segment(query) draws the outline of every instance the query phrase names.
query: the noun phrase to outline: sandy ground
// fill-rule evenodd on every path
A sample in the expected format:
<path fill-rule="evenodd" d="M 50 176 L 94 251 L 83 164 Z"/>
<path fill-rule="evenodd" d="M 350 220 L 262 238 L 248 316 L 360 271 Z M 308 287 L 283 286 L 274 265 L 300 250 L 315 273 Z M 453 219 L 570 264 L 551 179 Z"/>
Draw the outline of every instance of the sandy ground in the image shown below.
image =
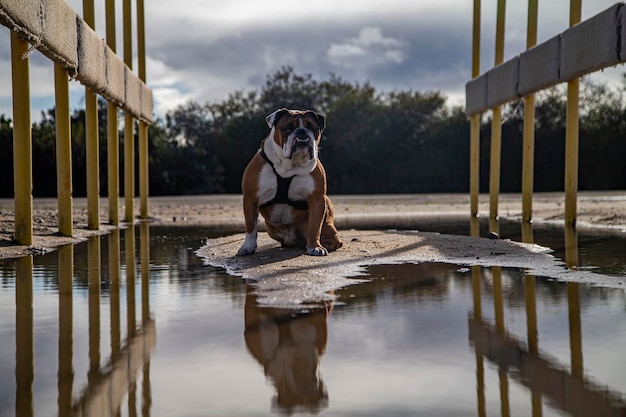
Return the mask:
<path fill-rule="evenodd" d="M 469 216 L 469 196 L 465 194 L 415 194 L 411 195 L 369 195 L 331 196 L 336 212 L 336 222 L 339 229 L 395 227 L 401 228 L 406 220 L 416 216 L 427 217 L 438 221 Z M 74 202 L 74 236 L 70 238 L 58 235 L 56 199 L 34 199 L 33 222 L 34 244 L 30 246 L 16 245 L 13 239 L 14 225 L 14 211 L 13 200 L 0 198 L 0 257 L 7 258 L 43 253 L 63 244 L 81 241 L 94 234 L 109 232 L 114 227 L 107 224 L 107 199 L 101 199 L 101 225 L 99 231 L 87 230 L 86 225 L 86 199 L 76 198 Z M 243 231 L 243 216 L 241 206 L 241 195 L 207 195 L 195 196 L 152 197 L 149 203 L 150 221 L 158 224 L 195 225 L 210 225 Z M 611 192 L 581 192 L 578 198 L 578 227 L 606 227 L 626 231 L 626 191 Z M 564 208 L 564 193 L 538 193 L 533 198 L 533 218 L 535 222 L 551 222 L 562 223 Z M 521 219 L 521 196 L 517 194 L 502 194 L 499 200 L 499 213 L 501 218 Z M 481 194 L 479 209 L 481 216 L 489 216 L 489 197 Z"/>

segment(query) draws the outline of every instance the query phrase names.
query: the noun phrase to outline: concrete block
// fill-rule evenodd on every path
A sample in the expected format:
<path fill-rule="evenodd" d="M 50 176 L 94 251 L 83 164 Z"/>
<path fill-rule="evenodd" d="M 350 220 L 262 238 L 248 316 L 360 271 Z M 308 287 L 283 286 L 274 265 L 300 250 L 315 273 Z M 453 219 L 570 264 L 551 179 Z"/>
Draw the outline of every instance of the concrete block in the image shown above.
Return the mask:
<path fill-rule="evenodd" d="M 560 75 L 561 81 L 568 81 L 594 71 L 614 65 L 620 62 L 620 51 L 621 47 L 619 22 L 621 18 L 620 14 L 623 4 L 619 3 L 606 10 L 568 29 L 562 34 L 561 53 L 561 64 Z"/>
<path fill-rule="evenodd" d="M 145 83 L 141 83 L 141 119 L 150 125 L 153 121 L 153 96 L 152 91 Z"/>
<path fill-rule="evenodd" d="M 551 87 L 559 83 L 561 36 L 560 34 L 526 51 L 520 55 L 519 76 L 518 92 L 521 96 L 525 96 L 543 89 Z"/>
<path fill-rule="evenodd" d="M 97 33 L 88 26 L 81 18 L 77 16 L 78 48 L 78 72 L 77 77 L 80 82 L 98 93 L 102 92 L 107 88 L 106 75 L 106 60 L 105 53 L 106 45 L 103 39 L 99 37 Z"/>
<path fill-rule="evenodd" d="M 626 11 L 626 7 L 621 7 L 619 14 L 619 18 L 621 22 L 621 31 L 620 36 L 621 34 L 620 55 L 620 62 L 626 62 Z"/>
<path fill-rule="evenodd" d="M 41 0 L 0 0 L 0 23 L 8 27 L 19 34 L 25 39 L 34 44 L 38 44 L 41 39 L 43 27 L 44 27 L 43 17 L 40 11 Z"/>
<path fill-rule="evenodd" d="M 487 98 L 487 106 L 491 108 L 519 98 L 517 84 L 518 86 L 519 57 L 516 57 L 496 67 L 490 71 L 488 79 Z"/>
<path fill-rule="evenodd" d="M 140 118 L 141 114 L 141 82 L 137 75 L 132 72 L 127 66 L 125 72 L 125 94 L 124 109 L 130 113 L 136 118 Z"/>
<path fill-rule="evenodd" d="M 106 73 L 107 87 L 103 95 L 119 107 L 123 107 L 125 100 L 125 75 L 126 67 L 122 60 L 107 46 L 105 50 L 106 62 Z"/>
<path fill-rule="evenodd" d="M 77 15 L 70 5 L 64 0 L 47 0 L 46 20 L 44 28 L 44 36 L 42 52 L 51 59 L 57 62 L 67 69 L 71 76 L 75 76 L 78 68 L 77 35 L 77 27 L 76 29 Z"/>
<path fill-rule="evenodd" d="M 480 112 L 488 110 L 487 101 L 488 82 L 489 72 L 475 78 L 466 84 L 466 109 L 465 111 L 468 116 L 474 115 Z"/>

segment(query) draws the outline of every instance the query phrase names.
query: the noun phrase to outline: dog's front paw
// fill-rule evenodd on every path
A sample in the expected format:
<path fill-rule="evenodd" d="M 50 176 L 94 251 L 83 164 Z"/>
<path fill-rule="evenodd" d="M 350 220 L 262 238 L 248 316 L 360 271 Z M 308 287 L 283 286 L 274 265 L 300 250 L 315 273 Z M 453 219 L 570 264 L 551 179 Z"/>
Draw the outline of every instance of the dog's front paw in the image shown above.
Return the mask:
<path fill-rule="evenodd" d="M 243 246 L 238 250 L 237 255 L 238 256 L 244 256 L 252 254 L 256 251 L 256 246 L 249 248 L 245 245 L 241 245 Z"/>
<path fill-rule="evenodd" d="M 315 256 L 324 256 L 328 255 L 328 250 L 323 247 L 315 247 L 311 248 L 307 248 L 306 250 L 306 254 L 308 255 Z"/>
<path fill-rule="evenodd" d="M 243 256 L 252 254 L 256 251 L 257 247 L 257 234 L 255 230 L 254 232 L 250 233 L 246 233 L 244 242 L 238 251 L 236 256 Z"/>
<path fill-rule="evenodd" d="M 255 253 L 257 246 L 256 242 L 251 242 L 247 240 L 246 240 L 242 246 L 240 248 L 237 253 L 237 256 L 242 256 L 249 255 Z"/>

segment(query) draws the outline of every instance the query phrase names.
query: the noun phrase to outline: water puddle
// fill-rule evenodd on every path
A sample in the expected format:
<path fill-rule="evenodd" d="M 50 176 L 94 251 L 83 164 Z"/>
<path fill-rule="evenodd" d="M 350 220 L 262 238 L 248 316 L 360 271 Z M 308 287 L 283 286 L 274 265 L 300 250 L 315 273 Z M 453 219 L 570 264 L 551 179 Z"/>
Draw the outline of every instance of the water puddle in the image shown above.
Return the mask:
<path fill-rule="evenodd" d="M 0 263 L 0 416 L 69 415 L 141 415 L 145 416 L 202 415 L 244 416 L 306 414 L 341 416 L 470 415 L 623 416 L 626 409 L 626 292 L 622 288 L 567 282 L 529 274 L 520 268 L 454 265 L 430 262 L 368 266 L 363 280 L 334 291 L 334 298 L 299 310 L 260 306 L 256 285 L 204 264 L 195 253 L 215 231 L 207 228 L 162 227 L 143 224 L 44 255 Z M 534 242 L 551 248 L 572 268 L 593 270 L 595 274 L 624 278 L 626 267 L 626 238 L 615 235 L 581 233 L 565 238 L 562 231 L 535 229 Z"/>

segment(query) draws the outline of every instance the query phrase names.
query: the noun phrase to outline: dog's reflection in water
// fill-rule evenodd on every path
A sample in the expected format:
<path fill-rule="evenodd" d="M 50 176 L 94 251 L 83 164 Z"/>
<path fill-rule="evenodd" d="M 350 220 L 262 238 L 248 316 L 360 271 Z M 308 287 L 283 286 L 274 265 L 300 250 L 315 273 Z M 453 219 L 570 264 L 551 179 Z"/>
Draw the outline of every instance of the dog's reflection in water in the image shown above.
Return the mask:
<path fill-rule="evenodd" d="M 328 407 L 328 395 L 320 376 L 319 368 L 320 358 L 324 353 L 327 342 L 327 318 L 332 309 L 331 302 L 321 303 L 314 308 L 303 311 L 287 309 L 260 307 L 257 303 L 257 297 L 253 293 L 254 288 L 248 287 L 245 306 L 245 341 L 251 355 L 263 366 L 265 374 L 275 388 L 277 393 L 272 402 L 273 411 L 288 415 L 298 412 L 316 413 Z"/>

